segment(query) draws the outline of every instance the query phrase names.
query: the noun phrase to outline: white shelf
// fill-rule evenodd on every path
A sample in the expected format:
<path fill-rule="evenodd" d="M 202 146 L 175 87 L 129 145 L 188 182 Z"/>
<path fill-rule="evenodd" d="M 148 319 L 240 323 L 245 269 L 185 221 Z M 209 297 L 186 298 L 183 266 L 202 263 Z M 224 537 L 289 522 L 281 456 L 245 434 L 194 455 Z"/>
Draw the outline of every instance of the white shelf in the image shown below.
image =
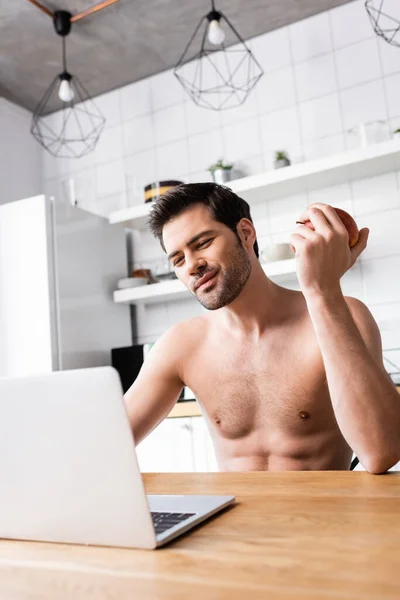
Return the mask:
<path fill-rule="evenodd" d="M 359 148 L 323 158 L 294 165 L 280 169 L 232 181 L 230 185 L 233 191 L 242 197 L 250 204 L 254 204 L 277 198 L 314 190 L 364 178 L 371 177 L 400 169 L 400 140 L 396 139 L 390 141 Z"/>
<path fill-rule="evenodd" d="M 284 196 L 305 192 L 367 177 L 371 177 L 400 169 L 400 140 L 395 139 L 390 141 L 359 148 L 334 155 L 247 177 L 235 180 L 228 183 L 232 190 L 246 200 L 251 205 Z M 145 229 L 152 203 L 147 203 L 139 206 L 128 208 L 112 213 L 109 218 L 110 224 L 121 223 L 130 228 L 139 229 Z"/>
<path fill-rule="evenodd" d="M 161 302 L 168 300 L 175 300 L 189 296 L 190 293 L 180 281 L 175 279 L 168 281 L 146 285 L 139 287 L 123 289 L 123 290 L 115 290 L 113 296 L 116 303 L 134 304 L 147 304 Z"/>
<path fill-rule="evenodd" d="M 191 294 L 178 279 L 132 288 L 114 291 L 114 302 L 128 304 L 151 304 L 160 302 L 177 300 L 183 298 L 189 298 Z M 275 283 L 282 283 L 286 281 L 294 281 L 296 277 L 295 258 L 287 260 L 262 265 L 265 272 Z"/>
<path fill-rule="evenodd" d="M 146 224 L 152 204 L 151 202 L 147 203 L 144 203 L 140 205 L 127 208 L 112 212 L 109 216 L 109 220 L 110 224 L 116 224 L 120 223 L 125 225 L 127 228 L 140 229 L 146 229 Z"/>

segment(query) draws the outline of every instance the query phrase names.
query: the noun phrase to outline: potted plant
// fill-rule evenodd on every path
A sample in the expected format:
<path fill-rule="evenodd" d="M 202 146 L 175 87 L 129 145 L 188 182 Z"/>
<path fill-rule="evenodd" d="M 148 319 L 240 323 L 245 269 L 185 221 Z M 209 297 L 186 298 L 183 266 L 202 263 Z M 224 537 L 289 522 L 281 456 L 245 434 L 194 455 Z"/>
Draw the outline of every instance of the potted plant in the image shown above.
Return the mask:
<path fill-rule="evenodd" d="M 400 138 L 400 128 L 397 129 L 393 131 L 393 136 L 396 138 Z"/>
<path fill-rule="evenodd" d="M 214 183 L 220 184 L 224 184 L 232 179 L 232 174 L 233 164 L 224 164 L 223 159 L 219 159 L 219 160 L 207 169 L 211 172 Z"/>
<path fill-rule="evenodd" d="M 290 160 L 286 152 L 284 151 L 277 151 L 275 154 L 274 168 L 276 169 L 288 166 L 291 164 Z"/>

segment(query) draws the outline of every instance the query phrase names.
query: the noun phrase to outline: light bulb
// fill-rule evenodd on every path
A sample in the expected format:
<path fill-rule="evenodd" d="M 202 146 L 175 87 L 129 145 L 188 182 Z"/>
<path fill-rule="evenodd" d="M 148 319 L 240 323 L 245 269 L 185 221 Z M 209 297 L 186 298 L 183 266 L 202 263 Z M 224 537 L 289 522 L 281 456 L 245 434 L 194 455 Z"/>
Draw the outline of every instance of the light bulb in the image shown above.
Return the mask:
<path fill-rule="evenodd" d="M 74 91 L 71 85 L 70 84 L 69 80 L 65 79 L 62 79 L 59 87 L 58 94 L 59 98 L 64 102 L 69 102 L 73 100 L 74 96 Z"/>
<path fill-rule="evenodd" d="M 210 21 L 208 31 L 208 39 L 210 43 L 214 45 L 218 45 L 223 43 L 225 39 L 225 33 L 222 28 L 220 24 L 219 20 L 213 19 L 215 20 Z"/>

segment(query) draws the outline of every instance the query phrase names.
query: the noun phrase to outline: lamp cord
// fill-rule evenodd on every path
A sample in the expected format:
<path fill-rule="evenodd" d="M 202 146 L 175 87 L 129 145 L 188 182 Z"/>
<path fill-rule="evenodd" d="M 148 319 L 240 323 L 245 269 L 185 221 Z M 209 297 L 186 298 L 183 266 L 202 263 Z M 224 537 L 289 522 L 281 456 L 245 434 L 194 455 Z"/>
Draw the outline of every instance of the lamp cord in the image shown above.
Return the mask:
<path fill-rule="evenodd" d="M 64 73 L 67 69 L 66 66 L 66 45 L 65 38 L 63 35 L 62 40 L 62 55 L 63 69 Z"/>
<path fill-rule="evenodd" d="M 215 8 L 215 0 L 211 0 L 212 11 L 213 11 L 217 10 Z"/>

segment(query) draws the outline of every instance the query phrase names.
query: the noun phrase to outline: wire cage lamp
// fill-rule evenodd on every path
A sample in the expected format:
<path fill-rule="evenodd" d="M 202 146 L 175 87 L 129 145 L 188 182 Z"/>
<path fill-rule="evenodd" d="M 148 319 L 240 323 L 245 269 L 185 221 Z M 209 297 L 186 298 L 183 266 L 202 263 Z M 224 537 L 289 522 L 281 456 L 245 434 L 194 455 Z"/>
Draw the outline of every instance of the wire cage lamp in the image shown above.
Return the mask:
<path fill-rule="evenodd" d="M 56 33 L 62 38 L 62 72 L 56 75 L 43 95 L 34 112 L 31 125 L 31 134 L 49 153 L 56 157 L 65 158 L 79 158 L 91 152 L 96 146 L 106 121 L 85 87 L 76 75 L 71 74 L 67 69 L 66 48 L 66 38 L 70 33 L 72 23 L 117 2 L 119 0 L 107 0 L 83 12 L 73 15 L 69 11 L 58 10 L 53 13 L 43 5 L 35 0 L 28 0 L 34 5 L 52 18 Z"/>
<path fill-rule="evenodd" d="M 243 104 L 249 94 L 263 74 L 263 69 L 239 33 L 226 16 L 215 8 L 215 1 L 211 0 L 211 12 L 201 18 L 182 54 L 174 70 L 174 74 L 185 90 L 196 104 L 205 108 L 220 110 L 231 108 Z"/>
<path fill-rule="evenodd" d="M 365 6 L 373 28 L 376 34 L 384 39 L 390 44 L 394 46 L 400 47 L 400 2 L 397 0 L 366 0 Z"/>

